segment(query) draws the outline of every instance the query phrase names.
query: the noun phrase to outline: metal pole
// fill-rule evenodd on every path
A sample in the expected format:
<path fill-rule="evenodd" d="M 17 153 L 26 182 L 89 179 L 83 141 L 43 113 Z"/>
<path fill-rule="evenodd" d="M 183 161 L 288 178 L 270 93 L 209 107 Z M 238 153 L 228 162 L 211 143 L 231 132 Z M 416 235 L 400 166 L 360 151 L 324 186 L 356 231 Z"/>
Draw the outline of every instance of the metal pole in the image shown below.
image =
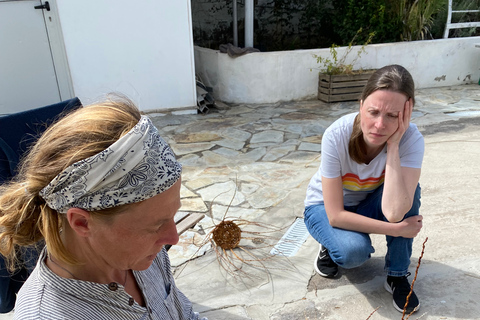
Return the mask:
<path fill-rule="evenodd" d="M 254 0 L 245 0 L 245 47 L 253 47 L 253 29 L 254 18 L 253 20 L 254 14 Z"/>
<path fill-rule="evenodd" d="M 238 24 L 237 5 L 237 0 L 233 0 L 233 45 L 236 47 L 238 47 Z"/>
<path fill-rule="evenodd" d="M 452 0 L 449 0 L 448 7 L 447 21 L 446 26 L 444 32 L 444 38 L 448 38 L 449 34 L 449 31 L 451 26 L 452 8 Z"/>

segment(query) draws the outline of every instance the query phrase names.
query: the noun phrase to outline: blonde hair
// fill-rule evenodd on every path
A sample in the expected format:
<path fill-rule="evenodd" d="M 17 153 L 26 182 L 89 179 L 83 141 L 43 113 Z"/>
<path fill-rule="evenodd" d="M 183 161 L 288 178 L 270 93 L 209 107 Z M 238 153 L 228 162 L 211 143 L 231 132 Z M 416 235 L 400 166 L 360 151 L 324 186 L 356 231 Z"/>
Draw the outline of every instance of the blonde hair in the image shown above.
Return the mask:
<path fill-rule="evenodd" d="M 103 151 L 134 127 L 140 119 L 141 113 L 132 102 L 123 96 L 111 96 L 106 101 L 81 108 L 68 115 L 49 127 L 34 145 L 22 162 L 19 173 L 12 182 L 0 186 L 0 252 L 7 260 L 9 269 L 14 269 L 17 263 L 16 254 L 18 248 L 24 246 L 31 246 L 44 239 L 48 251 L 58 259 L 69 264 L 78 264 L 76 260 L 63 244 L 60 235 L 62 225 L 66 223 L 65 216 L 49 208 L 39 194 L 42 189 L 61 172 L 74 163 Z M 118 207 L 105 211 L 93 213 L 99 216 L 109 216 L 125 209 Z"/>
<path fill-rule="evenodd" d="M 413 104 L 415 103 L 414 82 L 411 74 L 403 66 L 397 65 L 389 65 L 379 69 L 373 73 L 367 82 L 360 98 L 361 101 L 365 101 L 365 99 L 377 90 L 387 90 L 404 94 L 407 98 L 411 98 Z M 351 158 L 359 164 L 365 163 L 366 159 L 366 147 L 361 128 L 360 118 L 360 114 L 355 117 L 352 134 L 349 141 L 349 153 Z"/>

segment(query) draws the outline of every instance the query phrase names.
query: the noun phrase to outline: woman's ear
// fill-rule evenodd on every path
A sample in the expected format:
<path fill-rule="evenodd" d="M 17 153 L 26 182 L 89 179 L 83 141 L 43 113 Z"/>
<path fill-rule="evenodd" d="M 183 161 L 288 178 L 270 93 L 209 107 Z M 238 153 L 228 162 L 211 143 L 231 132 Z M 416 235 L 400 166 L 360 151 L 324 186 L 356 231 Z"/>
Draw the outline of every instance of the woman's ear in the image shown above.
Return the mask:
<path fill-rule="evenodd" d="M 362 108 L 363 104 L 363 100 L 360 100 L 360 110 Z"/>
<path fill-rule="evenodd" d="M 78 235 L 82 237 L 86 237 L 90 234 L 91 228 L 91 219 L 92 219 L 91 215 L 88 211 L 78 208 L 70 208 L 67 212 L 66 216 L 71 229 Z"/>

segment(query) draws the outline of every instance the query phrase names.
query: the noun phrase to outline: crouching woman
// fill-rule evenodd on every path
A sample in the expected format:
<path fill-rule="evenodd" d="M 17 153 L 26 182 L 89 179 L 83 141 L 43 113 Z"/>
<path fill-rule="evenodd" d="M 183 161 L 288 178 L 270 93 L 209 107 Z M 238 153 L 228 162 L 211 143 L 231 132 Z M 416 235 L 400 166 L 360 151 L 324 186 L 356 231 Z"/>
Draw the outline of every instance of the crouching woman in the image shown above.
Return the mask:
<path fill-rule="evenodd" d="M 358 267 L 369 259 L 374 250 L 369 234 L 386 234 L 387 252 L 385 259 L 385 268 L 387 277 L 384 285 L 387 291 L 393 294 L 393 305 L 399 311 L 403 311 L 411 287 L 407 279 L 413 240 L 422 228 L 422 218 L 419 214 L 420 200 L 420 190 L 419 181 L 424 152 L 424 140 L 416 126 L 410 122 L 414 101 L 414 82 L 409 72 L 400 65 L 390 65 L 377 70 L 370 78 L 361 96 L 359 112 L 343 116 L 332 124 L 325 132 L 322 139 L 321 162 L 319 170 L 312 178 L 308 187 L 305 203 L 305 222 L 310 233 L 320 244 L 319 252 L 314 264 L 315 269 L 321 276 L 333 278 L 337 276 L 339 266 L 346 269 Z M 418 310 L 421 303 L 413 292 L 407 307 L 407 313 Z"/>

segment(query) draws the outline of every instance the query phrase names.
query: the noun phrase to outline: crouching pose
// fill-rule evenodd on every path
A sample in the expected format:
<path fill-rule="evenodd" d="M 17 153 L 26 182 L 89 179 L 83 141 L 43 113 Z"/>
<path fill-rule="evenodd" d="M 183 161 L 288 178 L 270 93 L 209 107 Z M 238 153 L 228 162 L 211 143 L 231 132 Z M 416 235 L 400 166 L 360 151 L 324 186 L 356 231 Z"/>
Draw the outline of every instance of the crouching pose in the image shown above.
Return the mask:
<path fill-rule="evenodd" d="M 369 259 L 374 250 L 369 234 L 386 234 L 387 250 L 385 261 L 385 268 L 387 275 L 384 288 L 393 295 L 393 306 L 402 313 L 411 286 L 407 279 L 413 240 L 422 228 L 422 218 L 419 214 L 420 200 L 420 190 L 419 181 L 424 152 L 424 140 L 417 128 L 410 120 L 415 100 L 414 95 L 414 82 L 409 72 L 400 65 L 390 65 L 377 70 L 370 78 L 361 96 L 359 112 L 346 115 L 335 121 L 325 132 L 322 140 L 321 161 L 320 168 L 312 178 L 308 187 L 305 203 L 305 222 L 310 233 L 320 244 L 319 254 L 314 263 L 315 269 L 321 276 L 334 278 L 337 274 L 339 266 L 346 269 L 358 267 Z M 420 308 L 418 297 L 413 292 L 406 310 L 409 313 Z"/>
<path fill-rule="evenodd" d="M 2 186 L 0 192 L 0 251 L 9 261 L 11 267 L 15 267 L 15 253 L 19 247 L 35 244 L 43 239 L 46 245 L 33 272 L 19 292 L 14 314 L 15 319 L 196 319 L 200 316 L 192 310 L 192 304 L 176 287 L 171 273 L 169 259 L 163 245 L 177 243 L 178 238 L 174 216 L 180 206 L 181 166 L 170 149 L 148 117 L 142 115 L 129 100 L 117 98 L 79 109 L 63 118 L 46 130 L 33 147 L 24 161 L 20 173 L 12 183 Z"/>

